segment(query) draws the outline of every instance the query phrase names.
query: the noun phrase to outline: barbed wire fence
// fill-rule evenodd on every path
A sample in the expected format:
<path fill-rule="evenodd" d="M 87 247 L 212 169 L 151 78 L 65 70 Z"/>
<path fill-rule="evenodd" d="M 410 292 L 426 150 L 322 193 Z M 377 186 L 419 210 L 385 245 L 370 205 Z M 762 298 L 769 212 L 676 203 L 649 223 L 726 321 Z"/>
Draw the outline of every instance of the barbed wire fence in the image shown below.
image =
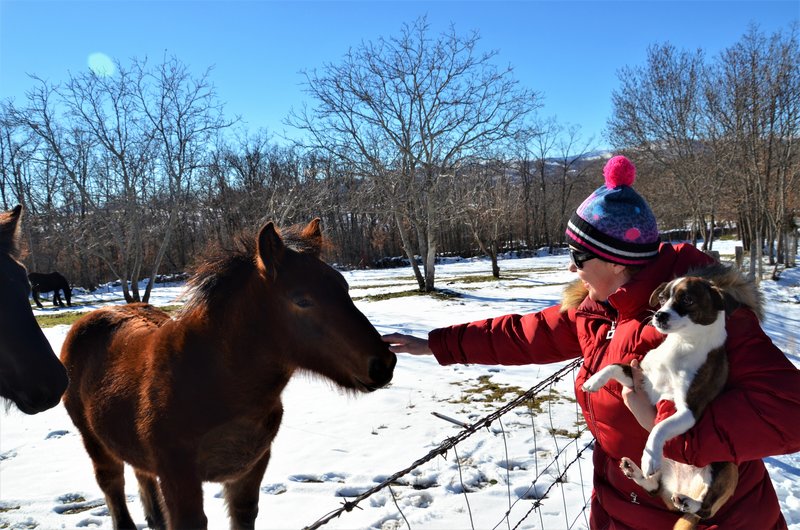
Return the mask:
<path fill-rule="evenodd" d="M 490 427 L 495 423 L 500 427 L 494 431 L 502 436 L 505 455 L 507 481 L 507 508 L 492 529 L 505 528 L 516 530 L 520 528 L 540 528 L 544 530 L 568 530 L 589 528 L 588 513 L 590 501 L 587 491 L 591 491 L 591 476 L 585 476 L 580 462 L 587 451 L 591 451 L 594 442 L 587 430 L 577 403 L 575 400 L 576 431 L 566 432 L 555 419 L 551 400 L 540 398 L 545 392 L 552 394 L 557 383 L 570 376 L 573 382 L 576 372 L 583 360 L 577 358 L 493 412 L 469 424 L 437 413 L 433 413 L 442 419 L 459 425 L 462 429 L 455 435 L 446 439 L 433 449 L 407 467 L 392 474 L 379 483 L 349 500 L 345 500 L 339 508 L 328 513 L 303 529 L 310 530 L 319 528 L 331 521 L 359 507 L 359 503 L 384 489 L 388 490 L 399 515 L 408 529 L 412 527 L 399 504 L 392 485 L 403 484 L 398 480 L 438 457 L 446 458 L 451 450 L 454 455 L 466 507 L 472 530 L 475 526 L 469 499 L 469 492 L 462 475 L 462 461 L 458 455 L 457 446 L 468 438 L 485 430 L 491 433 Z M 548 404 L 545 417 L 548 424 L 545 430 L 551 435 L 551 441 L 555 448 L 552 457 L 540 466 L 538 455 L 534 460 L 534 477 L 525 491 L 512 493 L 509 475 L 511 466 L 505 429 L 501 417 L 519 407 L 527 406 L 533 434 L 533 445 L 538 447 L 536 418 L 542 416 L 541 406 L 543 402 Z M 563 523 L 546 525 L 542 509 L 558 502 L 549 494 L 557 487 L 561 489 L 561 506 L 555 508 L 563 514 Z M 570 481 L 577 482 L 580 490 L 581 503 L 568 502 L 563 486 L 567 481 L 568 472 L 575 471 Z M 529 507 L 522 516 L 516 515 L 512 521 L 512 510 L 519 512 Z"/>

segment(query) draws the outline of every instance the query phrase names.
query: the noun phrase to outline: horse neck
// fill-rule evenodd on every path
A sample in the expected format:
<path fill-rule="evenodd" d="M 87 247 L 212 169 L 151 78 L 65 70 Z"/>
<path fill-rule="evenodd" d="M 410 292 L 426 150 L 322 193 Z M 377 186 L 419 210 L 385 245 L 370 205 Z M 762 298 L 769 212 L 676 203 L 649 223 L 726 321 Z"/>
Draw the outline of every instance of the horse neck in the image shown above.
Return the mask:
<path fill-rule="evenodd" d="M 184 316 L 178 323 L 192 343 L 197 344 L 211 356 L 221 359 L 228 372 L 237 374 L 241 384 L 245 384 L 245 380 L 250 379 L 271 385 L 285 386 L 296 368 L 287 359 L 284 353 L 289 346 L 282 336 L 280 323 L 265 325 L 264 316 L 252 308 L 236 306 L 225 310 L 218 310 L 212 313 L 207 310 L 198 310 L 189 315 Z"/>

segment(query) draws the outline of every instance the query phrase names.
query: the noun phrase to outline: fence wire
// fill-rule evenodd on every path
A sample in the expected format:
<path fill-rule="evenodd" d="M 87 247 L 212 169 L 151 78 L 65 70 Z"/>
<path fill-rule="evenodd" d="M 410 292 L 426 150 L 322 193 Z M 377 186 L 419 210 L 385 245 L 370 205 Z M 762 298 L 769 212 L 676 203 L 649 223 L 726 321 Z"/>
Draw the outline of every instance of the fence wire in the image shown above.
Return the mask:
<path fill-rule="evenodd" d="M 398 471 L 373 487 L 366 490 L 350 500 L 343 502 L 341 507 L 328 513 L 304 529 L 309 530 L 317 529 L 345 513 L 359 507 L 359 503 L 382 490 L 387 488 L 400 514 L 409 530 L 411 526 L 396 501 L 391 486 L 400 478 L 439 456 L 445 457 L 450 450 L 454 451 L 459 472 L 461 478 L 461 463 L 457 455 L 456 446 L 466 439 L 497 421 L 501 427 L 506 453 L 506 462 L 509 462 L 508 450 L 505 440 L 505 429 L 500 418 L 507 413 L 531 400 L 544 389 L 550 388 L 570 373 L 574 376 L 574 371 L 582 364 L 582 359 L 576 359 L 497 410 L 470 424 L 465 424 L 440 415 L 443 418 L 463 426 L 462 430 L 454 436 L 447 438 L 436 447 L 404 469 Z M 566 479 L 567 471 L 581 459 L 584 452 L 592 447 L 594 440 L 584 443 L 583 447 L 578 447 L 580 438 L 586 431 L 585 427 L 575 434 L 572 440 L 560 447 L 556 439 L 556 454 L 543 469 L 539 469 L 538 457 L 535 461 L 535 477 L 528 490 L 536 492 L 537 482 L 554 467 L 556 478 L 543 493 L 534 500 L 529 510 L 513 525 L 513 530 L 518 528 L 535 512 L 539 512 L 540 524 L 544 527 L 541 511 L 542 501 L 555 486 L 563 483 Z M 582 520 L 588 529 L 587 513 L 589 501 L 586 497 L 584 488 L 583 505 L 576 516 L 570 521 L 562 487 L 562 500 L 564 504 L 565 529 L 573 529 Z M 510 481 L 508 492 L 509 500 L 508 509 L 494 528 L 504 525 L 511 529 L 510 515 L 513 508 L 526 497 L 526 493 L 511 502 Z M 460 478 L 472 526 L 472 515 L 466 487 Z M 566 451 L 570 448 L 575 448 L 575 456 L 567 463 Z M 551 407 L 548 412 L 551 433 L 555 432 Z M 531 420 L 536 445 L 536 430 L 532 411 Z M 583 472 L 578 464 L 581 484 L 583 484 Z M 580 420 L 581 415 L 576 402 L 576 414 Z M 559 460 L 564 458 L 563 469 Z"/>

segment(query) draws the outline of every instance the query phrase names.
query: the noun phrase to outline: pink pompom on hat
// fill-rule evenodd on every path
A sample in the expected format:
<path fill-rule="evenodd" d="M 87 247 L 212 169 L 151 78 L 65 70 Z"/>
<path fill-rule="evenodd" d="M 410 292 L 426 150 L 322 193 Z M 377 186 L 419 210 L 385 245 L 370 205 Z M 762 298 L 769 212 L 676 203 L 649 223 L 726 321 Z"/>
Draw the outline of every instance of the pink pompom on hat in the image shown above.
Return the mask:
<path fill-rule="evenodd" d="M 603 170 L 605 184 L 593 192 L 578 208 L 569 220 L 566 234 L 570 245 L 595 255 L 606 261 L 628 265 L 642 265 L 657 256 L 660 240 L 656 220 L 647 202 L 632 187 L 636 178 L 636 168 L 630 160 L 623 156 L 614 156 L 606 164 Z"/>

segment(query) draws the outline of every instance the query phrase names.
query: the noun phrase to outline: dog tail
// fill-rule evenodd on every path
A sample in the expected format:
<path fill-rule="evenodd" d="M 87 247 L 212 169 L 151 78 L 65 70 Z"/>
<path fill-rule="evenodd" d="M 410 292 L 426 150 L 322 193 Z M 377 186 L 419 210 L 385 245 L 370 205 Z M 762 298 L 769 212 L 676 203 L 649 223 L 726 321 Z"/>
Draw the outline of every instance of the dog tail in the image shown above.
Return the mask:
<path fill-rule="evenodd" d="M 701 519 L 701 518 L 694 514 L 685 514 L 677 521 L 672 530 L 694 530 Z"/>

